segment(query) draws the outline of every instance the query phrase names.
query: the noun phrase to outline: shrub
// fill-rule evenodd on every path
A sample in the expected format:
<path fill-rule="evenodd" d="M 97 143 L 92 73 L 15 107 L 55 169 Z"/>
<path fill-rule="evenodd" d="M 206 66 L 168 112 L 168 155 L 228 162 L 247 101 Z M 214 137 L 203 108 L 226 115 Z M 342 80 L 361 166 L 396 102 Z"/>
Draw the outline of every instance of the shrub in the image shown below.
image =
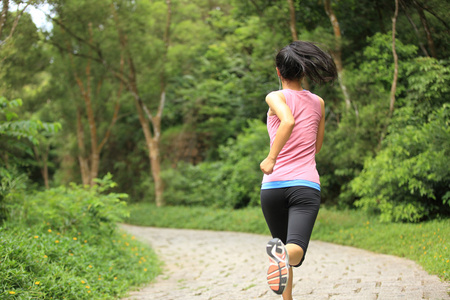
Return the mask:
<path fill-rule="evenodd" d="M 385 148 L 379 152 L 375 158 L 367 160 L 361 173 L 351 184 L 353 191 L 362 198 L 354 203 L 367 211 L 379 212 L 382 220 L 387 220 L 416 222 L 430 215 L 443 214 L 450 214 L 450 129 L 449 125 L 450 113 L 450 107 L 447 103 L 434 113 L 430 114 L 428 122 L 421 126 L 408 125 L 389 134 L 385 141 Z M 399 117 L 412 113 L 411 108 L 404 108 L 398 112 Z"/>
<path fill-rule="evenodd" d="M 0 281 L 0 299 L 109 299 L 122 295 L 132 286 L 148 282 L 160 271 L 154 254 L 149 247 L 141 244 L 133 238 L 116 230 L 116 224 L 129 215 L 124 202 L 125 194 L 106 193 L 107 189 L 115 186 L 108 174 L 106 177 L 97 181 L 97 185 L 91 188 L 73 184 L 69 187 L 60 187 L 28 195 L 21 193 L 10 193 L 6 195 L 8 218 L 0 229 L 0 273 L 2 277 Z"/>

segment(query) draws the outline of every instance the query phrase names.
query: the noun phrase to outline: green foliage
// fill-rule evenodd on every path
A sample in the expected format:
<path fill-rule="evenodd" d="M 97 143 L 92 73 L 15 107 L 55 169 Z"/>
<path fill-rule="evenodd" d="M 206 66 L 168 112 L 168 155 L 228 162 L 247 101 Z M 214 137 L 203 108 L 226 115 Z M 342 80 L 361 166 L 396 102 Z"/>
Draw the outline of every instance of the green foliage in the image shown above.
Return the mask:
<path fill-rule="evenodd" d="M 42 132 L 56 133 L 62 126 L 58 123 L 46 123 L 39 120 L 14 120 L 19 118 L 18 114 L 13 109 L 22 106 L 22 99 L 8 100 L 4 97 L 0 97 L 0 136 L 2 135 L 15 138 L 16 139 L 26 138 L 30 140 L 33 144 L 38 144 L 37 136 Z"/>
<path fill-rule="evenodd" d="M 450 213 L 450 129 L 449 125 L 450 113 L 450 107 L 447 103 L 442 108 L 429 116 L 429 121 L 420 127 L 408 125 L 403 128 L 395 128 L 395 131 L 390 133 L 386 139 L 384 149 L 380 151 L 375 158 L 367 160 L 361 173 L 351 184 L 353 191 L 362 198 L 355 202 L 356 206 L 368 211 L 374 210 L 380 213 L 380 218 L 385 221 L 405 221 L 416 222 L 428 216 Z M 413 115 L 413 110 L 409 108 L 403 108 L 396 114 L 405 119 Z"/>
<path fill-rule="evenodd" d="M 73 234 L 77 232 L 89 230 L 92 234 L 99 235 L 107 235 L 114 231 L 116 224 L 128 216 L 128 212 L 126 208 L 126 202 L 122 200 L 128 196 L 125 194 L 118 194 L 114 193 L 102 194 L 107 190 L 117 185 L 111 181 L 112 176 L 109 174 L 102 179 L 97 180 L 97 184 L 92 187 L 85 187 L 75 184 L 71 184 L 69 188 L 63 186 L 36 193 L 27 197 L 17 197 L 14 195 L 7 195 L 6 201 L 9 208 L 11 217 L 16 221 L 31 226 L 42 226 L 42 220 L 45 220 L 45 226 L 49 226 L 61 233 L 66 234 Z"/>
<path fill-rule="evenodd" d="M 202 205 L 207 206 L 240 208 L 250 205 L 259 205 L 259 192 L 262 176 L 259 166 L 260 161 L 264 158 L 268 150 L 269 144 L 265 125 L 259 120 L 248 121 L 249 126 L 234 140 L 230 139 L 226 145 L 219 148 L 220 161 L 214 162 L 204 162 L 195 166 L 188 164 L 179 164 L 178 168 L 165 170 L 163 176 L 165 183 L 165 198 L 168 204 L 175 205 Z"/>
<path fill-rule="evenodd" d="M 129 215 L 122 200 L 126 195 L 105 192 L 115 186 L 109 175 L 97 182 L 98 185 L 92 188 L 73 185 L 69 188 L 61 187 L 29 195 L 23 193 L 7 194 L 9 217 L 0 229 L 0 272 L 2 276 L 0 283 L 0 294 L 2 299 L 26 299 L 30 298 L 51 299 L 111 299 L 125 294 L 130 287 L 146 283 L 157 275 L 159 268 L 154 253 L 147 247 L 136 241 L 134 237 L 119 233 L 115 224 Z"/>
<path fill-rule="evenodd" d="M 363 212 L 355 210 L 338 210 L 334 208 L 321 206 L 313 232 L 312 239 L 352 246 L 380 253 L 395 255 L 411 259 L 423 266 L 425 270 L 445 280 L 450 280 L 448 269 L 449 264 L 450 232 L 450 220 L 446 219 L 423 222 L 419 224 L 403 223 L 389 223 L 381 222 L 376 218 L 368 216 Z M 155 205 L 142 203 L 130 205 L 130 216 L 127 220 L 128 223 L 140 226 L 149 226 L 194 229 L 236 231 L 270 235 L 260 207 L 249 207 L 237 210 L 210 208 L 194 206 L 178 206 L 156 207 Z"/>
<path fill-rule="evenodd" d="M 8 100 L 4 97 L 0 96 L 0 146 L 2 150 L 0 157 L 0 222 L 4 219 L 7 213 L 5 198 L 8 194 L 14 195 L 15 193 L 19 193 L 25 190 L 27 179 L 26 174 L 20 169 L 30 164 L 30 158 L 33 154 L 31 149 L 33 145 L 38 145 L 40 140 L 49 135 L 56 133 L 62 126 L 58 123 L 49 123 L 38 120 L 24 120 L 20 118 L 17 111 L 22 105 L 22 99 Z"/>

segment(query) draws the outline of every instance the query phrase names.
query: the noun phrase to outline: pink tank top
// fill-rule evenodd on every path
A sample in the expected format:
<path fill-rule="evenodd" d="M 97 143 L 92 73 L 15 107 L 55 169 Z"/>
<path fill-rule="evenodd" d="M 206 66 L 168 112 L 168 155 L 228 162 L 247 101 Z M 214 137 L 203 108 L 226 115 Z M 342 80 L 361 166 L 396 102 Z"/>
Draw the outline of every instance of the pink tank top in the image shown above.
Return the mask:
<path fill-rule="evenodd" d="M 279 154 L 272 174 L 263 176 L 263 184 L 282 181 L 295 181 L 300 182 L 305 181 L 320 184 L 318 172 L 316 168 L 315 156 L 316 150 L 316 141 L 319 123 L 322 117 L 321 104 L 318 96 L 306 90 L 299 91 L 284 89 L 282 91 L 286 99 L 286 102 L 291 111 L 295 121 L 295 125 L 291 135 L 287 142 Z M 270 139 L 270 146 L 273 144 L 280 121 L 276 115 L 268 116 L 267 121 L 267 126 Z M 302 184 L 293 184 L 296 185 L 304 185 Z"/>

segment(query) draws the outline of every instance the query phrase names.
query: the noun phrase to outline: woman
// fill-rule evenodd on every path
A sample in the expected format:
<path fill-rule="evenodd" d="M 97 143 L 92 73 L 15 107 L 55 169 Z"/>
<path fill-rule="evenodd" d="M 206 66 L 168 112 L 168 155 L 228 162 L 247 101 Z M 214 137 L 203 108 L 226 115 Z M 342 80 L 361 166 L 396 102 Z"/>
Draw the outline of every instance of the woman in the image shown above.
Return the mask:
<path fill-rule="evenodd" d="M 331 57 L 312 43 L 300 41 L 296 41 L 280 50 L 276 57 L 276 69 L 282 84 L 283 90 L 272 92 L 266 96 L 266 101 L 269 106 L 267 124 L 271 147 L 268 156 L 261 162 L 260 167 L 264 175 L 261 190 L 261 204 L 263 213 L 273 238 L 267 245 L 267 252 L 269 256 L 270 264 L 267 276 L 267 280 L 270 287 L 275 293 L 282 294 L 283 300 L 292 300 L 292 267 L 299 267 L 303 262 L 320 204 L 320 186 L 319 175 L 316 169 L 315 156 L 321 149 L 324 135 L 325 119 L 324 100 L 301 87 L 301 80 L 306 76 L 311 80 L 320 84 L 334 80 L 337 76 L 336 67 Z"/>

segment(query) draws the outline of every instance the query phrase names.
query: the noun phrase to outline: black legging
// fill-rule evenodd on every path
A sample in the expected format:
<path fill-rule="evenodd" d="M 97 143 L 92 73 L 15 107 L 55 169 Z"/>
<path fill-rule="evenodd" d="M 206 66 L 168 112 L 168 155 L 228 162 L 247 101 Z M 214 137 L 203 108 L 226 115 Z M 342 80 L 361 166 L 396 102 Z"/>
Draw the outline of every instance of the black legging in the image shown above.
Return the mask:
<path fill-rule="evenodd" d="M 319 210 L 321 197 L 319 190 L 310 187 L 298 186 L 293 187 L 270 189 L 265 189 L 261 190 L 261 206 L 267 224 L 273 237 L 279 238 L 285 244 L 290 243 L 298 245 L 303 249 L 304 253 L 303 257 L 300 263 L 293 267 L 298 267 L 303 263 L 306 253 L 313 228 Z"/>

